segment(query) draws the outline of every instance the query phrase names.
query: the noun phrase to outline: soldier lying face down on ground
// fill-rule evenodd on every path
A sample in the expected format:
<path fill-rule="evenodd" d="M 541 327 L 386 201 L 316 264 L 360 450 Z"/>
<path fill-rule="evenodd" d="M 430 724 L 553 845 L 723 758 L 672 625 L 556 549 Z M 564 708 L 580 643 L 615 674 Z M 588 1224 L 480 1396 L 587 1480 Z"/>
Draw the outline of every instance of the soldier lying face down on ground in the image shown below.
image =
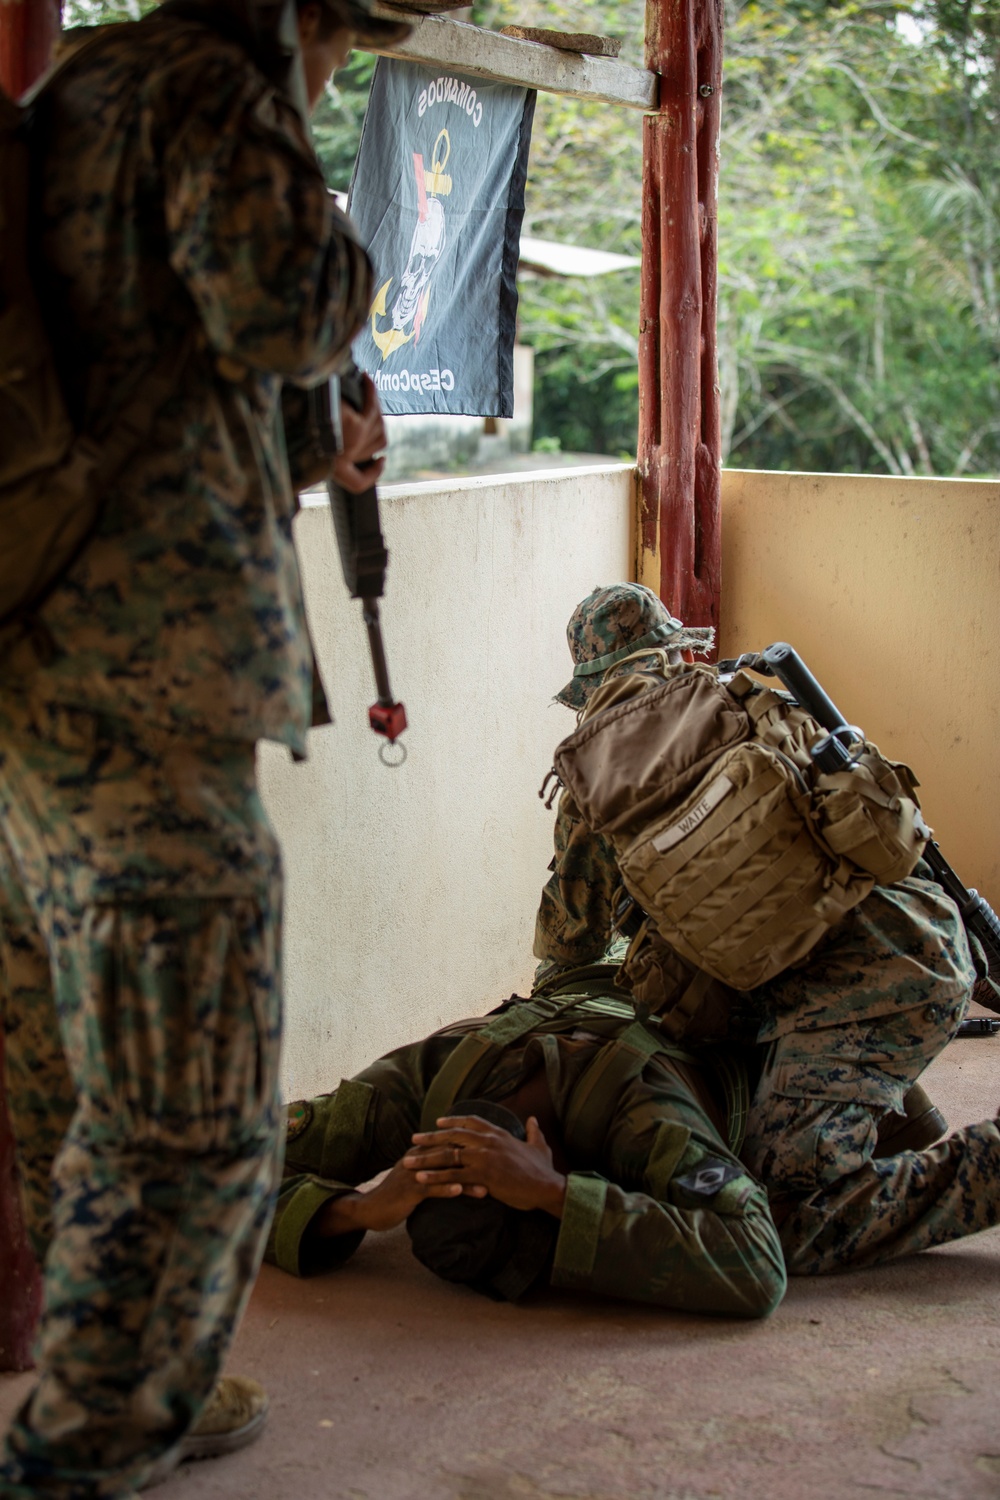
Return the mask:
<path fill-rule="evenodd" d="M 560 973 L 537 986 L 530 1000 L 512 999 L 490 1016 L 458 1022 L 382 1058 L 332 1093 L 289 1105 L 285 1173 L 267 1258 L 295 1275 L 333 1270 L 353 1254 L 365 1235 L 406 1223 L 416 1256 L 437 1275 L 511 1301 L 542 1285 L 626 1298 L 663 1307 L 741 1317 L 763 1317 L 781 1301 L 788 1271 L 805 1275 L 873 1265 L 992 1226 L 1000 1220 L 1000 1134 L 994 1121 L 971 1127 L 926 1150 L 869 1157 L 863 1164 L 796 1195 L 782 1178 L 761 1184 L 743 1163 L 745 1125 L 773 1113 L 766 1049 L 711 1043 L 682 1047 L 668 1040 L 657 1017 L 639 1015 L 615 984 L 617 961 Z M 781 1160 L 800 1159 L 814 1127 L 791 1122 L 787 1142 L 776 1136 Z M 932 996 L 965 982 L 958 973 L 929 981 L 925 1005 L 940 1004 Z M 386 1170 L 376 1187 L 357 1188 Z"/>
<path fill-rule="evenodd" d="M 745 1073 L 728 1058 L 704 1067 L 636 1018 L 629 1003 L 613 991 L 613 965 L 520 1001 L 516 996 L 490 1016 L 458 1022 L 382 1058 L 331 1094 L 290 1106 L 285 1174 L 267 1254 L 279 1266 L 298 1275 L 331 1269 L 352 1255 L 366 1231 L 389 1229 L 406 1220 L 417 1258 L 446 1278 L 513 1301 L 539 1282 L 678 1308 L 746 1317 L 764 1316 L 779 1303 L 786 1284 L 781 1249 L 765 1194 L 736 1156 L 734 1134 L 746 1093 Z M 388 1176 L 368 1192 L 353 1189 L 387 1168 Z"/>

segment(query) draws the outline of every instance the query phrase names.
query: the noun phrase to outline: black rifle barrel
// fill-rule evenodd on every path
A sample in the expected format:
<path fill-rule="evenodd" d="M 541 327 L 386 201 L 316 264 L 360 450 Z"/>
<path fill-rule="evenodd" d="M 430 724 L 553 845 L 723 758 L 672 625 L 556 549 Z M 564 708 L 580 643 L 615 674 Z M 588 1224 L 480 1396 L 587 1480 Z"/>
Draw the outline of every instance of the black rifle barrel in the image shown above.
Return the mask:
<path fill-rule="evenodd" d="M 967 928 L 978 940 L 984 949 L 993 989 L 1000 980 L 1000 917 L 977 891 L 966 887 L 934 841 L 929 840 L 922 856 L 930 866 L 938 883 L 957 905 Z M 782 641 L 765 648 L 751 665 L 753 669 L 777 677 L 802 707 L 831 733 L 848 723 L 792 646 Z M 977 985 L 975 998 L 992 1009 L 1000 1005 L 1000 996 L 995 1001 L 992 993 Z"/>
<path fill-rule="evenodd" d="M 374 485 L 362 493 L 348 493 L 329 477 L 327 483 L 332 518 L 345 582 L 351 597 L 361 599 L 377 693 L 377 702 L 369 710 L 369 725 L 392 743 L 406 728 L 405 706 L 393 700 L 381 627 L 378 600 L 383 594 L 388 556 L 381 530 L 378 495 Z M 311 395 L 310 409 L 314 434 L 326 452 L 338 453 L 344 450 L 340 408 L 341 398 L 360 412 L 364 403 L 364 383 L 356 366 L 351 371 L 322 384 Z"/>
<path fill-rule="evenodd" d="M 974 1038 L 995 1036 L 1000 1030 L 1000 1018 L 986 1017 L 974 1017 L 963 1020 L 955 1034 L 956 1038 Z"/>
<path fill-rule="evenodd" d="M 777 676 L 800 705 L 806 709 L 824 728 L 831 732 L 839 728 L 848 727 L 848 723 L 792 646 L 783 642 L 777 642 L 766 648 L 760 658 L 772 675 Z"/>

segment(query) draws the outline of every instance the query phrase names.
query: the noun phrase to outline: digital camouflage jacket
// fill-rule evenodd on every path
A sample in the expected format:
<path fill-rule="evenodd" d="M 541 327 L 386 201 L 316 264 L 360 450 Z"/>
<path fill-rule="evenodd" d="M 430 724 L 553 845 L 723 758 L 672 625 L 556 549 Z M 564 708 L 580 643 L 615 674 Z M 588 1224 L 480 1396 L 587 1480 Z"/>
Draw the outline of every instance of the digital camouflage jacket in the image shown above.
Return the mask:
<path fill-rule="evenodd" d="M 282 381 L 308 384 L 333 371 L 366 313 L 371 286 L 367 258 L 333 204 L 299 116 L 236 45 L 198 23 L 153 13 L 140 23 L 114 26 L 43 94 L 36 123 L 40 289 L 72 413 L 83 429 L 100 436 L 147 371 L 181 355 L 185 361 L 173 394 L 157 412 L 151 430 L 110 491 L 98 530 L 43 606 L 30 642 L 6 651 L 4 671 L 47 699 L 202 736 L 275 739 L 301 749 L 311 714 L 313 665 L 291 528 L 295 502 L 280 418 Z"/>

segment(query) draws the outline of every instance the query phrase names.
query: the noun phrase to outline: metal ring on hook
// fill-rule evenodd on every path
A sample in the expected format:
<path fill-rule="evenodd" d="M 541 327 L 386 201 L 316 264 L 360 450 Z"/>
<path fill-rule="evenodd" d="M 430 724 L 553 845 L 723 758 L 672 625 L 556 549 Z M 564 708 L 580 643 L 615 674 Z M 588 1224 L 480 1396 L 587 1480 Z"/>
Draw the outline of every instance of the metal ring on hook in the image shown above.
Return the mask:
<path fill-rule="evenodd" d="M 405 745 L 399 740 L 391 742 L 384 740 L 380 743 L 378 752 L 380 761 L 388 768 L 398 768 L 407 760 L 407 751 Z M 398 759 L 388 759 L 387 752 L 391 750 L 396 750 L 400 752 Z"/>

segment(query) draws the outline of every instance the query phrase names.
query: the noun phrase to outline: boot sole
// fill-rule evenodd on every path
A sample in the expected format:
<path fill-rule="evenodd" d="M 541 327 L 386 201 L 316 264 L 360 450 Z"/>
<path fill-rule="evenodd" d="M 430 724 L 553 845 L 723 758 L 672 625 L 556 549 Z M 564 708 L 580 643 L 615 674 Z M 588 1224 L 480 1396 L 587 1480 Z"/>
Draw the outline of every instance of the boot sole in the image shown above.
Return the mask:
<path fill-rule="evenodd" d="M 228 1455 L 240 1450 L 257 1439 L 267 1421 L 269 1406 L 265 1405 L 257 1414 L 241 1427 L 229 1432 L 201 1435 L 190 1434 L 183 1439 L 179 1448 L 179 1463 L 194 1462 Z"/>
<path fill-rule="evenodd" d="M 250 1444 L 259 1436 L 267 1420 L 269 1409 L 269 1402 L 250 1421 L 232 1432 L 200 1436 L 189 1435 L 173 1450 L 159 1459 L 152 1467 L 144 1481 L 137 1487 L 143 1492 L 157 1487 L 174 1474 L 182 1463 L 206 1460 L 231 1454 Z"/>

